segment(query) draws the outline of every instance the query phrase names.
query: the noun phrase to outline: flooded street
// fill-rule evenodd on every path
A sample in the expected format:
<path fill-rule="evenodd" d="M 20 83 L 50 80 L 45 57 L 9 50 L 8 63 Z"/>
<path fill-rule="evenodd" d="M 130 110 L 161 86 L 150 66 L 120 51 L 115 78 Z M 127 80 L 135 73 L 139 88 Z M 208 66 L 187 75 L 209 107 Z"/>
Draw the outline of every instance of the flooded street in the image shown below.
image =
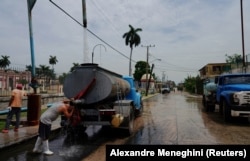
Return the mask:
<path fill-rule="evenodd" d="M 225 123 L 222 118 L 219 114 L 218 110 L 213 113 L 208 113 L 204 111 L 200 97 L 190 96 L 180 93 L 173 93 L 166 95 L 160 95 L 144 102 L 144 116 L 143 114 L 144 127 L 139 130 L 134 137 L 130 140 L 129 144 L 179 144 L 177 145 L 186 144 L 250 144 L 250 125 L 248 120 L 240 118 L 235 119 L 230 123 Z"/>
<path fill-rule="evenodd" d="M 85 133 L 77 133 L 67 136 L 60 131 L 54 135 L 50 142 L 50 149 L 56 153 L 52 156 L 46 156 L 42 154 L 36 155 L 30 153 L 33 147 L 35 140 L 30 140 L 21 145 L 16 146 L 0 152 L 2 157 L 9 161 L 14 160 L 18 161 L 41 160 L 51 161 L 60 160 L 68 161 L 71 160 L 79 161 L 77 160 L 91 161 L 96 160 L 101 161 L 105 161 L 105 144 L 113 144 L 117 145 L 124 144 L 135 144 L 150 145 L 154 144 L 163 145 L 194 145 L 205 144 L 209 145 L 222 144 L 250 144 L 250 124 L 248 120 L 244 119 L 235 119 L 230 123 L 225 123 L 217 110 L 215 113 L 208 113 L 203 110 L 202 101 L 201 97 L 192 96 L 179 92 L 172 92 L 168 94 L 160 94 L 148 99 L 144 100 L 144 111 L 141 117 L 136 118 L 134 123 L 135 129 L 135 134 L 129 137 L 125 135 L 123 130 L 104 128 L 97 126 L 90 126 Z"/>

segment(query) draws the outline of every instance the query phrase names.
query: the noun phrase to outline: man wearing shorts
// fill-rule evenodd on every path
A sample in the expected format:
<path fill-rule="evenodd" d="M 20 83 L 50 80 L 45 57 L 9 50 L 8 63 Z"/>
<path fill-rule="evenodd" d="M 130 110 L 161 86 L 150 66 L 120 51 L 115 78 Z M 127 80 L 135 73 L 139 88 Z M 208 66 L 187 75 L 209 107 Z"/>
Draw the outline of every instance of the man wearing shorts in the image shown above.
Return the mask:
<path fill-rule="evenodd" d="M 53 153 L 53 152 L 49 150 L 49 142 L 48 144 L 49 137 L 51 130 L 51 126 L 52 122 L 56 120 L 58 116 L 62 114 L 69 119 L 71 117 L 74 110 L 73 102 L 68 99 L 65 99 L 65 100 L 55 103 L 41 115 L 40 120 L 38 132 L 38 137 L 33 150 L 34 153 L 40 153 L 42 152 L 47 155 L 52 155 Z M 43 149 L 41 151 L 41 147 L 42 145 Z"/>

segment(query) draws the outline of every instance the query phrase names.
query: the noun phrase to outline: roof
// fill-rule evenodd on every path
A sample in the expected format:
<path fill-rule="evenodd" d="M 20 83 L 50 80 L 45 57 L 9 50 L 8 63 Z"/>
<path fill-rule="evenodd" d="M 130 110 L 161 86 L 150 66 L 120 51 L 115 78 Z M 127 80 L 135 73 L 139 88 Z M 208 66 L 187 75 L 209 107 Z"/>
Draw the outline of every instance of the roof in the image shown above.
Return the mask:
<path fill-rule="evenodd" d="M 198 70 L 200 71 L 207 66 L 212 65 L 230 65 L 227 63 L 209 63 L 207 64 L 200 69 Z"/>
<path fill-rule="evenodd" d="M 146 81 L 146 79 L 148 79 L 149 81 L 150 75 L 151 74 L 145 74 L 141 77 L 141 81 Z M 154 80 L 152 76 L 151 77 L 150 82 L 154 82 Z M 147 78 L 146 78 L 146 77 L 147 77 Z"/>

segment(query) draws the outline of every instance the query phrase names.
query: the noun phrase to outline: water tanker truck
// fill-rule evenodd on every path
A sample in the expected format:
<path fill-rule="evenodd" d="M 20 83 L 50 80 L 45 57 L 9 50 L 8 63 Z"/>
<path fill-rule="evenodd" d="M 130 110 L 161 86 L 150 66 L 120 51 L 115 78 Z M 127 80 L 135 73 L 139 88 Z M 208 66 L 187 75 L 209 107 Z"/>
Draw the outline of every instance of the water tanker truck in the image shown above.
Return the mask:
<path fill-rule="evenodd" d="M 224 121 L 228 122 L 229 120 L 230 122 L 233 117 L 244 117 L 249 119 L 250 117 L 250 74 L 244 73 L 240 73 L 236 74 L 223 74 L 215 77 L 214 82 L 209 82 L 205 83 L 205 90 L 207 90 L 207 94 L 204 93 L 205 97 L 204 101 L 205 107 L 209 108 L 212 111 L 214 111 L 215 105 L 219 105 L 219 112 L 223 117 Z"/>
<path fill-rule="evenodd" d="M 206 111 L 209 112 L 209 111 L 213 112 L 215 110 L 216 98 L 216 92 L 217 86 L 214 81 L 214 78 L 208 78 L 210 79 L 206 79 L 203 84 L 203 106 L 204 106 Z"/>
<path fill-rule="evenodd" d="M 68 129 L 72 128 L 76 128 L 84 130 L 90 125 L 95 125 L 110 126 L 116 128 L 122 128 L 127 130 L 128 134 L 132 134 L 133 128 L 134 118 L 142 113 L 143 107 L 142 98 L 141 94 L 137 91 L 135 87 L 133 78 L 129 76 L 124 76 L 105 69 L 101 67 L 96 64 L 83 64 L 75 68 L 74 71 L 68 74 L 64 82 L 63 89 L 64 94 L 68 98 L 74 98 L 74 103 L 75 109 L 72 116 L 68 121 L 63 115 L 62 118 L 61 125 Z"/>

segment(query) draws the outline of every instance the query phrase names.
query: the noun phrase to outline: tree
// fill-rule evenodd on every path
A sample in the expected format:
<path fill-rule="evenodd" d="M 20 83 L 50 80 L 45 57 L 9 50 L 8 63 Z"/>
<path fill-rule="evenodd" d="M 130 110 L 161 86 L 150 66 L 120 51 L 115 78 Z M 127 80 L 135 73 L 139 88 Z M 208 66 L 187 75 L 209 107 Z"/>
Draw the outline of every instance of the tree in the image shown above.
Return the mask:
<path fill-rule="evenodd" d="M 226 59 L 226 63 L 232 64 L 236 64 L 238 69 L 239 62 L 240 63 L 244 62 L 243 61 L 242 56 L 240 54 L 236 54 L 235 52 L 235 54 L 231 56 L 226 54 L 225 56 L 228 57 Z"/>
<path fill-rule="evenodd" d="M 10 63 L 9 56 L 4 55 L 6 56 L 2 55 L 2 57 L 1 55 L 2 59 L 0 59 L 0 68 L 6 69 L 5 68 L 10 65 L 11 61 Z"/>
<path fill-rule="evenodd" d="M 50 54 L 49 64 L 52 65 L 52 70 L 54 70 L 54 64 L 55 66 L 58 61 L 56 57 L 57 56 L 51 56 Z"/>
<path fill-rule="evenodd" d="M 130 50 L 129 66 L 129 76 L 131 76 L 132 69 L 131 68 L 131 62 L 132 56 L 133 46 L 135 46 L 135 47 L 139 45 L 141 41 L 141 39 L 137 32 L 142 31 L 142 29 L 140 28 L 135 29 L 130 25 L 129 24 L 130 29 L 129 31 L 123 34 L 123 38 L 125 38 L 125 43 L 127 47 L 129 44 L 131 51 Z"/>
<path fill-rule="evenodd" d="M 141 78 L 146 72 L 146 68 L 150 69 L 149 63 L 148 65 L 147 62 L 143 61 L 138 61 L 135 66 L 135 70 L 134 75 L 133 75 L 135 80 L 139 82 L 140 82 Z"/>
<path fill-rule="evenodd" d="M 26 71 L 28 71 L 32 72 L 32 65 L 26 65 Z M 40 73 L 39 70 L 40 70 L 40 69 L 36 67 L 35 70 L 36 71 L 37 71 L 39 72 L 36 72 L 36 77 L 40 76 L 39 75 L 38 73 Z"/>
<path fill-rule="evenodd" d="M 44 85 L 47 86 L 45 85 L 49 84 L 50 80 L 51 79 L 53 78 L 53 74 L 51 73 L 53 73 L 49 66 L 45 65 L 39 65 L 39 71 L 38 69 L 37 73 L 41 79 L 42 78 L 44 80 L 43 83 L 43 92 L 44 90 Z"/>
<path fill-rule="evenodd" d="M 21 79 L 17 82 L 20 83 L 25 86 L 26 86 L 27 83 L 28 85 L 28 81 L 25 79 Z"/>
<path fill-rule="evenodd" d="M 73 72 L 75 68 L 76 67 L 80 65 L 79 63 L 73 63 L 73 65 L 70 69 L 70 72 Z"/>
<path fill-rule="evenodd" d="M 60 75 L 58 79 L 59 79 L 59 83 L 62 84 L 64 84 L 64 81 L 68 74 L 66 73 L 62 73 L 62 75 Z"/>
<path fill-rule="evenodd" d="M 190 93 L 201 94 L 202 94 L 202 89 L 203 83 L 199 75 L 195 76 L 197 77 L 187 76 L 189 77 L 185 79 L 184 84 L 185 90 Z"/>
<path fill-rule="evenodd" d="M 196 78 L 191 76 L 188 76 L 188 78 L 185 78 L 184 85 L 186 91 L 190 93 L 195 93 L 196 85 Z"/>

